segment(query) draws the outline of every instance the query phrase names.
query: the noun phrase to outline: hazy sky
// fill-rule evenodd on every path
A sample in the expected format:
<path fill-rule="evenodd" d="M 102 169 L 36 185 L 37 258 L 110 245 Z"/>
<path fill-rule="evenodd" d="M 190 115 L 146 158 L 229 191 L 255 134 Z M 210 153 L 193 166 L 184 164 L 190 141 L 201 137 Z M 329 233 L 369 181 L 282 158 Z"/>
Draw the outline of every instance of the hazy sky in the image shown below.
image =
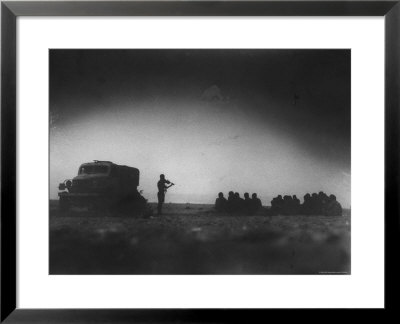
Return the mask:
<path fill-rule="evenodd" d="M 140 188 L 148 201 L 156 201 L 158 174 L 165 173 L 167 178 L 177 184 L 167 192 L 166 202 L 186 202 L 213 203 L 218 192 L 257 192 L 264 204 L 269 206 L 271 198 L 279 194 L 295 194 L 302 199 L 306 193 L 322 191 L 335 194 L 344 207 L 350 207 L 350 112 L 350 50 L 50 50 L 50 194 L 52 199 L 57 198 L 57 183 L 76 175 L 80 164 L 94 160 L 106 160 L 139 168 L 141 173 Z"/>

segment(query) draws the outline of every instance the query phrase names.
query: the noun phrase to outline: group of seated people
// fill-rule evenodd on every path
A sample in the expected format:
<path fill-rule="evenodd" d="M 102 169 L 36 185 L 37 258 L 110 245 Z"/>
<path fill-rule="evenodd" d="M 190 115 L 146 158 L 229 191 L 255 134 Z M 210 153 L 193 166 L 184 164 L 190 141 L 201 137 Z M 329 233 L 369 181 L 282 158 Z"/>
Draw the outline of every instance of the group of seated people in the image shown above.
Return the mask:
<path fill-rule="evenodd" d="M 311 196 L 308 192 L 304 197 L 304 201 L 302 205 L 296 195 L 292 196 L 286 195 L 282 198 L 281 194 L 271 200 L 271 207 L 270 211 L 271 215 L 313 215 L 336 216 L 342 216 L 342 207 L 340 203 L 336 200 L 336 196 L 332 194 L 329 196 L 322 191 L 317 194 L 314 192 Z"/>
<path fill-rule="evenodd" d="M 244 213 L 248 215 L 255 214 L 262 206 L 261 200 L 258 198 L 256 193 L 252 193 L 252 198 L 250 198 L 249 193 L 246 192 L 244 195 L 244 199 L 239 196 L 241 195 L 237 192 L 230 191 L 228 195 L 228 199 L 225 198 L 222 192 L 219 193 L 217 198 L 215 202 L 215 209 L 220 212 L 237 213 Z"/>

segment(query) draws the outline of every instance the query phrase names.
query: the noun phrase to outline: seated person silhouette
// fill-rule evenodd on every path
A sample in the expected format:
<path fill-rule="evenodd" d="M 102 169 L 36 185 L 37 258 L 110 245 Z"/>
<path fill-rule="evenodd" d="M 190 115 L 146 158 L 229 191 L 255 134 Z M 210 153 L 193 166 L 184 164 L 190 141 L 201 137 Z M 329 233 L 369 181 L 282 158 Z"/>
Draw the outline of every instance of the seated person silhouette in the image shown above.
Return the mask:
<path fill-rule="evenodd" d="M 283 204 L 283 200 L 281 195 L 278 195 L 278 196 L 272 199 L 271 204 L 271 215 L 278 215 L 282 214 Z"/>
<path fill-rule="evenodd" d="M 327 216 L 342 216 L 342 207 L 340 203 L 336 200 L 336 196 L 332 194 L 328 197 L 327 207 L 326 205 L 325 214 Z"/>
<path fill-rule="evenodd" d="M 287 195 L 286 194 L 283 198 L 283 209 L 282 211 L 283 215 L 292 215 L 293 213 L 293 200 L 291 196 Z"/>
<path fill-rule="evenodd" d="M 251 199 L 250 198 L 249 193 L 245 192 L 247 193 L 244 193 L 244 212 L 249 215 L 253 213 L 253 209 L 252 206 L 253 204 Z"/>
<path fill-rule="evenodd" d="M 310 215 L 318 215 L 320 211 L 319 210 L 319 204 L 318 195 L 315 193 L 314 192 L 311 196 L 310 203 L 311 210 Z"/>
<path fill-rule="evenodd" d="M 215 202 L 215 209 L 220 212 L 223 212 L 227 210 L 227 201 L 223 195 L 223 194 L 221 191 L 218 195 L 218 197 Z"/>
<path fill-rule="evenodd" d="M 262 205 L 261 200 L 257 197 L 257 193 L 253 193 L 252 196 L 252 200 L 251 198 L 252 204 L 252 213 L 256 213 L 257 211 L 261 209 Z"/>
<path fill-rule="evenodd" d="M 231 213 L 232 211 L 233 213 L 235 203 L 234 200 L 235 200 L 234 193 L 233 191 L 229 191 L 228 195 L 227 204 L 227 211 Z"/>
<path fill-rule="evenodd" d="M 320 215 L 325 215 L 326 213 L 327 204 L 329 199 L 329 198 L 323 191 L 320 191 L 317 196 L 318 198 L 318 205 L 317 203 L 318 213 Z"/>
<path fill-rule="evenodd" d="M 304 215 L 311 215 L 312 213 L 312 201 L 311 196 L 308 192 L 304 197 L 304 201 L 302 205 L 301 206 L 301 213 Z"/>
<path fill-rule="evenodd" d="M 295 194 L 294 196 L 293 194 L 293 212 L 295 215 L 300 214 L 301 209 L 300 206 L 300 201 Z"/>
<path fill-rule="evenodd" d="M 243 212 L 244 210 L 244 200 L 241 198 L 239 193 L 237 192 L 235 192 L 234 197 L 234 207 L 233 211 L 236 213 Z"/>

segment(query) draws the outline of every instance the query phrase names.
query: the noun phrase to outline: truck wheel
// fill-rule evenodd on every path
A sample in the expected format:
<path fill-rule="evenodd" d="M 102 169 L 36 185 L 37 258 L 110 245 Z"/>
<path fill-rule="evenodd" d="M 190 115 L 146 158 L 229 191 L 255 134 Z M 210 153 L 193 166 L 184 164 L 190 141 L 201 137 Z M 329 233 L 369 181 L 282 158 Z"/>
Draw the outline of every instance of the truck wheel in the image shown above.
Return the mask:
<path fill-rule="evenodd" d="M 59 210 L 62 212 L 66 212 L 68 211 L 70 207 L 69 202 L 67 199 L 60 197 L 59 204 Z"/>

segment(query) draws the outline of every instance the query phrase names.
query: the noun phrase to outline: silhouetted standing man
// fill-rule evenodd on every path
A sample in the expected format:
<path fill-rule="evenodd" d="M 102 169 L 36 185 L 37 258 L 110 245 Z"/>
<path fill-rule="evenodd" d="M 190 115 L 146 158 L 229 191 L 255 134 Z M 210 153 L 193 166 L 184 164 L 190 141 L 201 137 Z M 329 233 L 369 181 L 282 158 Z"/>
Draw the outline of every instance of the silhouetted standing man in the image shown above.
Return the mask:
<path fill-rule="evenodd" d="M 158 201 L 158 215 L 161 215 L 162 213 L 162 204 L 164 203 L 165 199 L 165 194 L 168 188 L 169 188 L 174 184 L 169 181 L 165 179 L 165 175 L 161 173 L 160 178 L 160 179 L 157 184 L 158 190 L 158 195 L 157 193 Z M 168 184 L 169 184 L 169 186 L 165 185 Z"/>

